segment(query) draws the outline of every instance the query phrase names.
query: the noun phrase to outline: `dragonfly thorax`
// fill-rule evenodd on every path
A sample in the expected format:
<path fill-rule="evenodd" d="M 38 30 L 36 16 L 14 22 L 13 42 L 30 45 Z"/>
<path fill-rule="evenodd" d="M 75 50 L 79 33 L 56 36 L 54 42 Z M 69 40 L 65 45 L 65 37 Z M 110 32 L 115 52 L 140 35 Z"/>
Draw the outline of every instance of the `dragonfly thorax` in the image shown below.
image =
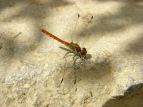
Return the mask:
<path fill-rule="evenodd" d="M 76 43 L 71 42 L 71 44 L 70 42 L 68 47 L 75 52 L 81 52 L 81 50 L 80 46 Z"/>
<path fill-rule="evenodd" d="M 82 48 L 82 50 L 79 45 L 76 43 L 71 42 L 71 44 L 70 42 L 68 47 L 76 53 L 78 53 L 82 56 L 85 56 L 87 53 L 86 48 Z"/>

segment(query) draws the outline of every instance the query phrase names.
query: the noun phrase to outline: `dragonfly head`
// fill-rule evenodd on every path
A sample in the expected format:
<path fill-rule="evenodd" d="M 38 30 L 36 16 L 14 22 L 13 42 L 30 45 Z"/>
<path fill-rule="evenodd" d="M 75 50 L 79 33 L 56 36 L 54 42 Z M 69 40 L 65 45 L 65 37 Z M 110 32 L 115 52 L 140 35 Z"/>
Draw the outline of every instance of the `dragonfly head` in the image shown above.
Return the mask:
<path fill-rule="evenodd" d="M 85 54 L 86 56 L 87 52 L 86 48 L 82 48 L 81 52 L 79 53 L 84 56 Z"/>

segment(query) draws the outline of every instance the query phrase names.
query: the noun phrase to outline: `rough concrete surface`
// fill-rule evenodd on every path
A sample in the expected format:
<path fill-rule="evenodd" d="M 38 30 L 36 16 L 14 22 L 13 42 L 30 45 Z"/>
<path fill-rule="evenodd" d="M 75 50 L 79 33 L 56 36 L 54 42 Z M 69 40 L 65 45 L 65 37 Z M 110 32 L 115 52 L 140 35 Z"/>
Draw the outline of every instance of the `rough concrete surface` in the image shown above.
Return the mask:
<path fill-rule="evenodd" d="M 143 0 L 0 0 L 0 107 L 143 107 Z M 84 63 L 82 60 L 78 59 L 75 66 L 73 66 L 73 56 L 63 58 L 66 52 L 66 51 L 58 47 L 65 47 L 64 45 L 47 36 L 38 29 L 40 28 L 44 29 L 60 38 L 68 42 L 77 42 L 82 47 L 86 47 L 86 48 L 90 57 Z"/>

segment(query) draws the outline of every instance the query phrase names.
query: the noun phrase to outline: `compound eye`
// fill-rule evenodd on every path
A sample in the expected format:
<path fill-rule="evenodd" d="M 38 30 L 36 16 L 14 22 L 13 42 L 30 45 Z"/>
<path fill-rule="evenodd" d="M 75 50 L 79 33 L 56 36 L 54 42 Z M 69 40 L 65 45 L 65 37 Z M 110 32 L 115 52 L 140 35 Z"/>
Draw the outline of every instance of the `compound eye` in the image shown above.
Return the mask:
<path fill-rule="evenodd" d="M 81 55 L 86 55 L 87 53 L 86 48 L 82 48 Z"/>

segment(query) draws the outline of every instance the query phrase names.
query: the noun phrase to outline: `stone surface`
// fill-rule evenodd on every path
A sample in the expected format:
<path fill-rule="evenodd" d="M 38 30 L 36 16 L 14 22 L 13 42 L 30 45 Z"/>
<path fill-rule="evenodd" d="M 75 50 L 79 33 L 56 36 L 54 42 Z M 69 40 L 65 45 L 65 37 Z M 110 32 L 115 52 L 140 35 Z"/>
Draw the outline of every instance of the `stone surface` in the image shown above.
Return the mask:
<path fill-rule="evenodd" d="M 1 107 L 143 107 L 143 61 L 143 2 L 140 0 L 136 1 L 112 0 L 101 0 L 97 1 L 95 0 L 57 0 L 59 1 L 51 0 L 0 0 L 0 61 L 0 103 Z M 72 57 L 70 57 L 63 59 L 66 51 L 59 48 L 59 46 L 65 47 L 55 40 L 47 36 L 38 29 L 42 28 L 50 32 L 60 38 L 66 41 L 71 42 L 71 41 L 76 42 L 82 47 L 86 47 L 88 52 L 92 57 L 84 63 L 78 60 L 75 67 L 73 67 L 73 62 Z M 81 16 L 78 18 L 78 14 Z"/>

